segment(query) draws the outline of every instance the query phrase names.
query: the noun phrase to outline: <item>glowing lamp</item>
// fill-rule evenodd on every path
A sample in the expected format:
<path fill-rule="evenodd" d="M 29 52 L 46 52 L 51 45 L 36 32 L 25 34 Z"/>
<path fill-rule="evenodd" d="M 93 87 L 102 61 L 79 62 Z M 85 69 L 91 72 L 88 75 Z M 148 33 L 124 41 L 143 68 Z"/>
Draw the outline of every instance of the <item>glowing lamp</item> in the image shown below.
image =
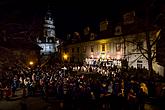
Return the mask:
<path fill-rule="evenodd" d="M 65 59 L 63 60 L 67 60 L 68 56 L 67 54 L 64 54 L 63 58 Z"/>
<path fill-rule="evenodd" d="M 107 59 L 111 56 L 107 55 Z"/>
<path fill-rule="evenodd" d="M 29 64 L 32 65 L 34 64 L 33 61 L 30 61 Z"/>

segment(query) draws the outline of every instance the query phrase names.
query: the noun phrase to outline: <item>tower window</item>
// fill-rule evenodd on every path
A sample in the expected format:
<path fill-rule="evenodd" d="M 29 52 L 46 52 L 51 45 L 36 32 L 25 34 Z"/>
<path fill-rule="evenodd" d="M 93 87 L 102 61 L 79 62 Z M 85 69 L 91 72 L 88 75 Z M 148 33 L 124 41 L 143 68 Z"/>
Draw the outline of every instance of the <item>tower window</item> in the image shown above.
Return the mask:
<path fill-rule="evenodd" d="M 116 45 L 116 51 L 120 51 L 121 49 L 121 45 L 122 44 L 118 43 Z"/>

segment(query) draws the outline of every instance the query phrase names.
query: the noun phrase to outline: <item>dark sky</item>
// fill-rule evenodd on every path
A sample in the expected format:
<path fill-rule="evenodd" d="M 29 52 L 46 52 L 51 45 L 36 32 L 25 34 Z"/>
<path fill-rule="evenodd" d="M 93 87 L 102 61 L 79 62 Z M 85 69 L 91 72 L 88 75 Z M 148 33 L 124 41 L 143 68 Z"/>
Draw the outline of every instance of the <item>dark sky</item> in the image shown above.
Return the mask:
<path fill-rule="evenodd" d="M 55 20 L 56 32 L 58 37 L 60 37 L 66 35 L 66 33 L 73 33 L 71 32 L 77 31 L 82 32 L 84 27 L 89 26 L 95 30 L 98 28 L 99 21 L 107 17 L 110 18 L 117 19 L 118 14 L 119 10 L 123 8 L 123 7 L 132 6 L 138 3 L 141 3 L 138 1 L 144 1 L 142 0 L 105 0 L 107 1 L 101 0 L 90 0 L 92 1 L 86 0 L 73 0 L 75 1 L 69 0 L 0 0 L 0 10 L 1 16 L 0 20 L 4 19 L 8 19 L 9 17 L 18 16 L 18 14 L 20 18 L 24 20 L 25 18 L 27 19 L 31 17 L 32 16 L 39 16 L 43 15 L 48 8 L 48 4 L 49 5 L 51 10 L 52 10 L 53 16 Z"/>

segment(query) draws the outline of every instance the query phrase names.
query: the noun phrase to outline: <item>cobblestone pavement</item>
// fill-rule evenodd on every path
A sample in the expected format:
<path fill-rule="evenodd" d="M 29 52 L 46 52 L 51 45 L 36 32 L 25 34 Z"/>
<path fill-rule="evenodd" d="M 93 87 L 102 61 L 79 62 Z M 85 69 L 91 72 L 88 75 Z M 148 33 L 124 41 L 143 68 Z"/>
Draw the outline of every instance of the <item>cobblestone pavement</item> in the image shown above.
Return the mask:
<path fill-rule="evenodd" d="M 27 105 L 27 110 L 61 110 L 63 107 L 63 103 L 60 103 L 62 102 L 56 100 L 55 102 L 55 100 L 53 101 L 52 100 L 51 104 L 48 103 L 41 99 L 42 98 L 36 97 L 30 97 L 26 99 L 25 100 L 25 101 Z M 3 100 L 4 101 L 0 101 L 0 110 L 21 110 L 21 104 L 22 100 L 9 101 Z M 145 110 L 161 110 L 151 105 L 145 104 Z M 53 104 L 52 103 L 53 102 Z"/>
<path fill-rule="evenodd" d="M 16 100 L 22 98 L 20 97 L 21 91 L 21 90 L 22 89 L 18 89 L 16 92 L 16 95 L 18 96 L 14 97 L 9 97 L 9 99 L 12 99 L 8 101 L 4 98 L 0 100 L 0 110 L 20 110 L 20 105 L 19 107 L 20 101 L 21 100 Z"/>
<path fill-rule="evenodd" d="M 0 101 L 0 110 L 22 110 L 21 108 L 21 103 L 24 101 L 25 102 L 27 106 L 27 110 L 60 110 L 62 109 L 64 104 L 63 105 L 63 101 L 56 100 L 55 98 L 48 98 L 48 101 L 47 102 L 40 97 L 29 97 L 23 100 L 22 99 L 22 91 L 21 89 L 16 92 L 17 97 L 10 97 L 11 100 L 7 101 L 3 99 L 1 100 Z M 149 104 L 145 104 L 145 110 L 160 110 L 159 108 Z M 23 110 L 26 110 L 25 107 Z M 103 110 L 102 108 L 101 110 Z"/>
<path fill-rule="evenodd" d="M 20 101 L 10 101 L 2 100 L 4 101 L 0 101 L 0 110 L 21 110 L 20 105 Z"/>

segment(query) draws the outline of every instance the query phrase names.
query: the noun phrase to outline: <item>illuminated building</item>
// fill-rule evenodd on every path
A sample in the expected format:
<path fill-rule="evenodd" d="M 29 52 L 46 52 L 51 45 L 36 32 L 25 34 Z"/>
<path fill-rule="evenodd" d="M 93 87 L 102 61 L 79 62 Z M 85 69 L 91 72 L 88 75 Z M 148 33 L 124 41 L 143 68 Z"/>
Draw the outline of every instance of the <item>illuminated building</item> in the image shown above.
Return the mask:
<path fill-rule="evenodd" d="M 50 12 L 51 11 L 48 11 L 44 19 L 44 23 L 46 24 L 43 25 L 44 29 L 43 31 L 44 35 L 39 38 L 37 38 L 38 45 L 42 48 L 41 50 L 41 54 L 44 55 L 49 55 L 53 53 L 56 53 L 58 50 L 58 48 L 57 48 L 59 44 L 59 39 L 56 38 L 55 34 L 55 30 L 54 21 Z"/>
<path fill-rule="evenodd" d="M 62 52 L 63 53 L 67 53 L 69 62 L 73 62 L 77 63 L 93 65 L 98 62 L 107 61 L 111 61 L 116 65 L 121 66 L 121 61 L 125 58 L 128 62 L 128 66 L 131 67 L 140 68 L 144 68 L 148 69 L 148 62 L 145 57 L 146 55 L 147 57 L 147 53 L 145 50 L 147 49 L 145 29 L 143 25 L 144 22 L 138 21 L 135 18 L 135 11 L 131 11 L 123 14 L 123 22 L 117 23 L 114 25 L 110 22 L 106 20 L 100 22 L 100 29 L 99 33 L 94 35 L 94 37 L 90 34 L 88 34 L 92 32 L 86 32 L 90 30 L 89 28 L 85 29 L 85 35 L 81 36 L 81 41 L 77 40 L 77 42 L 70 43 L 66 45 L 64 45 Z M 149 30 L 149 34 L 151 43 L 158 37 L 157 33 L 158 34 L 160 30 L 159 28 L 155 28 L 151 26 Z M 158 65 L 155 58 L 154 57 L 153 64 L 153 69 L 160 74 L 162 74 L 160 71 L 160 65 Z M 156 45 L 153 45 L 151 50 L 156 53 Z M 83 38 L 89 38 L 84 40 Z"/>

